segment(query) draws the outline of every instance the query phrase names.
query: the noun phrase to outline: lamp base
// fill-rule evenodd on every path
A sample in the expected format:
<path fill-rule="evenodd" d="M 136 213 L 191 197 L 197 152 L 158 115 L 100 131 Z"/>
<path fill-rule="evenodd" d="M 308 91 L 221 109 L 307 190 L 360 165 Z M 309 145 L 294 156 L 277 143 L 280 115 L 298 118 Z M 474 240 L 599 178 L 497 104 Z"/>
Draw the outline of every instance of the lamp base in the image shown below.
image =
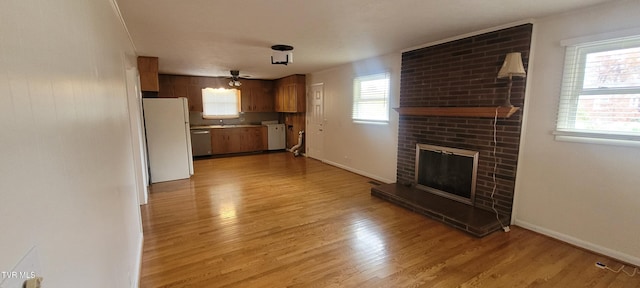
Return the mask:
<path fill-rule="evenodd" d="M 512 78 L 510 75 L 509 78 L 507 92 L 507 97 L 504 102 L 501 106 L 502 107 L 515 107 L 511 104 L 510 100 L 512 85 Z"/>

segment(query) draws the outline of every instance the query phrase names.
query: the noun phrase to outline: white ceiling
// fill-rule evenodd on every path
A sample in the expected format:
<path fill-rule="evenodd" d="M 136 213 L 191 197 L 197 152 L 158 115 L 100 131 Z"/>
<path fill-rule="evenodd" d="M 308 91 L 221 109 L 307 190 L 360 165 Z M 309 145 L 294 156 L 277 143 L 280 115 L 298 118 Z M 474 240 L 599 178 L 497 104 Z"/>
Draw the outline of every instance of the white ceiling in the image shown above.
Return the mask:
<path fill-rule="evenodd" d="M 243 0 L 239 1 L 201 0 L 116 0 L 139 56 L 159 56 L 160 73 L 207 76 L 229 76 L 229 70 L 240 70 L 241 77 L 264 79 L 274 79 L 293 74 L 304 74 L 319 71 L 339 65 L 428 43 L 513 22 L 564 12 L 609 1 L 605 0 L 362 0 Z M 272 65 L 270 61 L 271 51 L 270 47 L 275 44 L 285 44 L 294 46 L 293 54 L 294 62 L 288 65 Z"/>

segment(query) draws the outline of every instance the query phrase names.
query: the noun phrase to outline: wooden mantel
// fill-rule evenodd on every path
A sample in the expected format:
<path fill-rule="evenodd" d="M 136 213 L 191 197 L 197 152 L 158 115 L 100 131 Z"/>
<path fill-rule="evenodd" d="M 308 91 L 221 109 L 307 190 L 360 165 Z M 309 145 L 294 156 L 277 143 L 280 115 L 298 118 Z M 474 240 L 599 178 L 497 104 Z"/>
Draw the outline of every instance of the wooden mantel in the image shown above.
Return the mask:
<path fill-rule="evenodd" d="M 495 118 L 497 108 L 498 118 L 508 118 L 521 108 L 518 107 L 399 107 L 394 109 L 402 116 L 439 116 L 462 117 L 474 117 Z"/>

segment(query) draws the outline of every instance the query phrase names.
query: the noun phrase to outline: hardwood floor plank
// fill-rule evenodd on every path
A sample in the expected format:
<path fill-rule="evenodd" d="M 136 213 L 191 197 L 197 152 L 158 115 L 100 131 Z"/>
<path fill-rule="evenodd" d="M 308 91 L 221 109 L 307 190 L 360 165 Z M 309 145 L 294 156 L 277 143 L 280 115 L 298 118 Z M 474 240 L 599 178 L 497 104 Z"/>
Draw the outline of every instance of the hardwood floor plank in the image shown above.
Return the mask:
<path fill-rule="evenodd" d="M 307 158 L 293 156 L 289 153 L 271 153 L 236 157 L 199 160 L 194 163 L 196 173 L 191 179 L 152 184 L 149 204 L 142 207 L 144 241 L 141 286 L 147 288 L 164 287 L 640 287 L 640 276 L 630 277 L 622 273 L 617 274 L 594 267 L 595 261 L 602 261 L 614 267 L 620 263 L 524 229 L 515 227 L 508 233 L 497 232 L 479 239 L 377 198 L 370 196 L 371 179 Z"/>

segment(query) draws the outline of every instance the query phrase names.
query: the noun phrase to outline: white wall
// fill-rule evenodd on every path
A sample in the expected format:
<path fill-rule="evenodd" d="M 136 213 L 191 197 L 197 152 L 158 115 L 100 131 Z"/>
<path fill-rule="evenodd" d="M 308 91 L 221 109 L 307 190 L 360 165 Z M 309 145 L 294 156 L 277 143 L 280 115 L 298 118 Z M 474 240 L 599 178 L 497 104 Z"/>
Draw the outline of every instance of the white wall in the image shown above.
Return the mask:
<path fill-rule="evenodd" d="M 135 184 L 125 78 L 125 70 L 135 66 L 135 52 L 110 0 L 2 0 L 0 5 L 0 218 L 2 222 L 0 234 L 0 271 L 10 271 L 33 245 L 37 249 L 46 287 L 129 287 L 135 285 L 142 233 Z"/>
<path fill-rule="evenodd" d="M 307 75 L 307 88 L 316 83 L 324 83 L 324 114 L 326 121 L 324 128 L 324 156 L 322 160 L 328 163 L 383 182 L 391 183 L 396 181 L 398 114 L 391 109 L 389 113 L 390 122 L 386 125 L 381 125 L 354 123 L 351 118 L 352 113 L 353 79 L 357 76 L 373 74 L 388 71 L 391 75 L 391 108 L 399 107 L 400 72 L 401 58 L 400 52 L 369 59 L 341 66 L 324 71 L 313 73 Z M 311 99 L 306 99 L 309 104 Z"/>
<path fill-rule="evenodd" d="M 530 72 L 528 85 L 530 89 L 527 99 L 523 137 L 515 194 L 514 220 L 516 224 L 634 264 L 640 265 L 640 167 L 640 152 L 639 148 L 563 142 L 555 141 L 551 133 L 554 129 L 563 68 L 564 50 L 560 45 L 561 40 L 639 27 L 640 1 L 618 1 L 593 8 L 537 20 L 534 26 L 533 61 Z"/>

